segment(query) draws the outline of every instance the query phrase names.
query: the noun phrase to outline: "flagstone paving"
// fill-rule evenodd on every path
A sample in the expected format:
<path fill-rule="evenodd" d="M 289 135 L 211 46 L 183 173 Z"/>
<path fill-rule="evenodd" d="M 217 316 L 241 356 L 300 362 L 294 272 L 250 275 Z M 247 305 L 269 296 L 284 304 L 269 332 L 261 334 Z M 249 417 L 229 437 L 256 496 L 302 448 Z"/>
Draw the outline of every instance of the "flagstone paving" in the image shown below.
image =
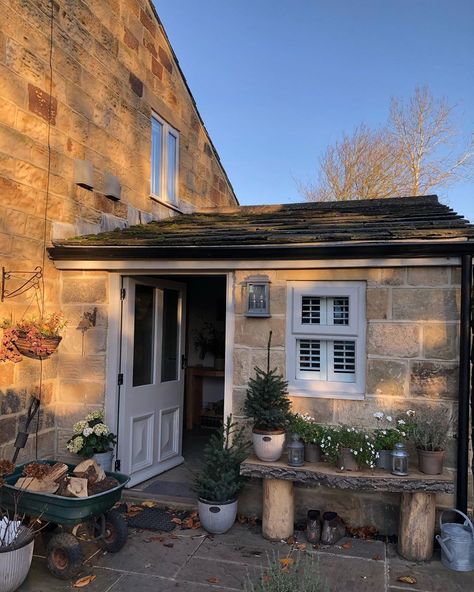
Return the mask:
<path fill-rule="evenodd" d="M 80 576 L 93 575 L 97 578 L 81 590 L 88 592 L 199 592 L 243 590 L 246 577 L 257 578 L 269 557 L 286 557 L 291 550 L 286 543 L 272 543 L 261 537 L 258 527 L 237 524 L 225 535 L 207 536 L 203 530 L 180 530 L 167 534 L 131 529 L 127 544 L 118 554 L 104 554 L 92 545 L 87 546 L 86 562 Z M 464 573 L 449 571 L 437 560 L 425 563 L 408 562 L 400 558 L 393 547 L 378 541 L 366 541 L 354 539 L 344 539 L 335 546 L 311 549 L 322 580 L 326 582 L 329 591 L 360 592 L 469 592 L 474 589 L 474 572 Z M 45 559 L 38 544 L 28 578 L 18 591 L 25 592 L 57 592 L 74 590 L 74 582 L 58 580 L 47 571 Z M 417 583 L 407 584 L 397 579 L 402 576 L 412 576 Z"/>

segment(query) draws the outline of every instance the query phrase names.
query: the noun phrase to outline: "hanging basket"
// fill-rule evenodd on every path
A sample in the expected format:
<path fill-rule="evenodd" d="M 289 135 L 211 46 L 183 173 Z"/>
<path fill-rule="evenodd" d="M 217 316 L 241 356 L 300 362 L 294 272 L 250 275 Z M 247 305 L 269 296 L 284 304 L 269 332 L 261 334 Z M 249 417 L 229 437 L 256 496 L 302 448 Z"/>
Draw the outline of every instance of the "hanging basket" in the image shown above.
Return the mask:
<path fill-rule="evenodd" d="M 26 357 L 39 360 L 43 360 L 49 358 L 56 350 L 62 339 L 61 335 L 54 337 L 43 337 L 36 339 L 33 341 L 25 337 L 18 337 L 14 343 L 16 348 L 20 354 Z"/>

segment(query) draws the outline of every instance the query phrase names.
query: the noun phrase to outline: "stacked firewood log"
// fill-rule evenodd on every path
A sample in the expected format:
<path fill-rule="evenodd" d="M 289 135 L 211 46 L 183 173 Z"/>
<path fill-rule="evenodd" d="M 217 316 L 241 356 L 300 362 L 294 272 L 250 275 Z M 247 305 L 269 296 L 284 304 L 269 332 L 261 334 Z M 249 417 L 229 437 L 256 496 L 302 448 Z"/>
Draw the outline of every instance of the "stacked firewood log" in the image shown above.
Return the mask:
<path fill-rule="evenodd" d="M 100 493 L 116 487 L 119 483 L 115 478 L 106 476 L 102 467 L 93 459 L 86 459 L 77 465 L 70 475 L 67 464 L 59 462 L 52 465 L 41 463 L 31 463 L 25 467 L 22 477 L 17 480 L 15 487 L 25 490 L 58 495 L 68 497 L 86 497 Z"/>

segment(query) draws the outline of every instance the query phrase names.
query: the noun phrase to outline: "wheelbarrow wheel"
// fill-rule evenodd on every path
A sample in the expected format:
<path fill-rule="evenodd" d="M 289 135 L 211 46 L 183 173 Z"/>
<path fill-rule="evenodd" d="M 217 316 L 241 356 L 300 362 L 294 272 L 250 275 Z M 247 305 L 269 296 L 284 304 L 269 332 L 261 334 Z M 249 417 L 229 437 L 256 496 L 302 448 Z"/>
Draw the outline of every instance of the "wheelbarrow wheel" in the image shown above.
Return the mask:
<path fill-rule="evenodd" d="M 83 557 L 82 550 L 80 544 L 74 535 L 65 532 L 53 535 L 47 547 L 47 566 L 50 572 L 55 576 L 61 579 L 69 579 L 77 575 L 81 568 Z"/>
<path fill-rule="evenodd" d="M 126 542 L 128 535 L 128 528 L 125 520 L 121 513 L 116 510 L 111 510 L 105 513 L 105 532 L 104 537 L 99 539 L 98 543 L 103 550 L 111 553 L 115 553 L 122 549 Z M 100 528 L 100 518 L 97 522 L 97 527 Z"/>

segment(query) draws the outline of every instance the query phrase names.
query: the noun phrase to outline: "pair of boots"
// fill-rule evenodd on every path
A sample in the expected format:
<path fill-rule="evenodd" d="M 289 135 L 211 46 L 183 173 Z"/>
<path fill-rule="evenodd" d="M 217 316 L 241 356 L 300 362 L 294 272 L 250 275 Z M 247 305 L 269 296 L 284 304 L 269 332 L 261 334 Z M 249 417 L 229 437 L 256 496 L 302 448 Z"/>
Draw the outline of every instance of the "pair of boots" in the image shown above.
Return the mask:
<path fill-rule="evenodd" d="M 322 527 L 321 524 L 321 512 L 318 510 L 310 510 L 307 515 L 306 536 L 309 543 L 314 544 L 320 543 L 326 545 L 333 545 L 343 537 L 345 536 L 346 530 L 340 517 L 334 512 L 325 512 L 322 516 Z"/>

